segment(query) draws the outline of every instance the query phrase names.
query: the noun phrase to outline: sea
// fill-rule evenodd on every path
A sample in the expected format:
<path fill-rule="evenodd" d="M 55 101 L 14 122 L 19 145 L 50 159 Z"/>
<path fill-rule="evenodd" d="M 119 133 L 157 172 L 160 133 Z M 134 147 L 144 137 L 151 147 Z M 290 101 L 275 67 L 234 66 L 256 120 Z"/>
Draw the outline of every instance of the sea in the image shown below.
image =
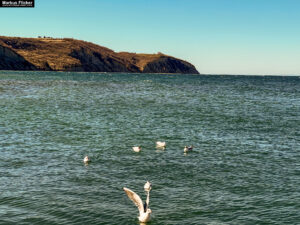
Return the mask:
<path fill-rule="evenodd" d="M 300 76 L 255 76 L 219 75 L 151 74 L 7 71 L 0 71 L 0 225 L 72 225 L 93 224 L 130 225 L 138 224 L 138 209 L 123 190 L 123 186 L 131 189 L 145 202 L 144 184 L 149 180 L 152 184 L 149 207 L 152 211 L 150 225 L 168 225 L 276 224 L 300 224 Z M 156 149 L 155 141 L 166 141 L 166 149 Z M 184 154 L 183 148 L 193 144 L 193 151 Z M 141 146 L 141 152 L 133 152 L 132 146 Z M 88 155 L 92 161 L 84 165 L 83 158 Z"/>

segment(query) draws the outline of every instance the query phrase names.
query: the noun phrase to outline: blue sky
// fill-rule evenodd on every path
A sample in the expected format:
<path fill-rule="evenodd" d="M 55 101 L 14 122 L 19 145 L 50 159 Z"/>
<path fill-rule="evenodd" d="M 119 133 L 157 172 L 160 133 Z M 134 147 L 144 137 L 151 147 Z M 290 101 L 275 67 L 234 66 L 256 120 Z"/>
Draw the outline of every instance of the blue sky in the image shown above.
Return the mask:
<path fill-rule="evenodd" d="M 35 0 L 35 8 L 0 8 L 0 35 L 9 36 L 34 37 L 41 35 L 56 37 L 71 37 L 92 42 L 112 49 L 116 51 L 122 51 L 150 53 L 162 52 L 188 61 L 194 64 L 200 73 L 211 74 L 260 74 L 291 75 L 300 74 L 300 0 L 84 0 Z"/>

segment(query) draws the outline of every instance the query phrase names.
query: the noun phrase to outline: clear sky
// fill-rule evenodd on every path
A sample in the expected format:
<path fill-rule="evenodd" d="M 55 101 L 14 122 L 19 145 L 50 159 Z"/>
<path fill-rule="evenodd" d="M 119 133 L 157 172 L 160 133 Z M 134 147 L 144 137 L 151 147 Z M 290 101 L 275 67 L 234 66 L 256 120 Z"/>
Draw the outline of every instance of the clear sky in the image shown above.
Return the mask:
<path fill-rule="evenodd" d="M 9 36 L 32 37 L 42 36 L 63 37 L 71 37 L 92 42 L 112 49 L 116 51 L 122 51 L 150 53 L 162 52 L 188 61 L 195 65 L 200 73 L 209 74 L 258 74 L 293 75 L 300 74 L 300 0 L 35 0 L 35 8 L 0 8 L 0 35 Z"/>

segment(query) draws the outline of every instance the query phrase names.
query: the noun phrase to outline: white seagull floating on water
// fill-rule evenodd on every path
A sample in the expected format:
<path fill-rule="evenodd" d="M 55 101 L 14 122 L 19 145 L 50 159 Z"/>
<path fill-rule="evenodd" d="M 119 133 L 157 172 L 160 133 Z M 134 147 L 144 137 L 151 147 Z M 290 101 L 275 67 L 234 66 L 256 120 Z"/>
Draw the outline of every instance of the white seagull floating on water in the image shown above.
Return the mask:
<path fill-rule="evenodd" d="M 156 148 L 166 148 L 166 142 L 157 141 L 156 144 Z"/>
<path fill-rule="evenodd" d="M 188 146 L 190 147 L 186 146 L 184 148 L 184 153 L 187 153 L 193 150 L 193 146 Z"/>
<path fill-rule="evenodd" d="M 152 187 L 152 185 L 148 180 L 144 186 L 144 189 L 147 193 L 147 198 L 145 204 L 143 204 L 143 202 L 140 197 L 136 193 L 129 189 L 125 187 L 123 189 L 127 195 L 134 203 L 138 208 L 139 212 L 139 216 L 138 218 L 140 222 L 145 223 L 149 221 L 150 220 L 150 216 L 152 212 L 149 206 L 150 191 Z"/>
<path fill-rule="evenodd" d="M 141 150 L 141 146 L 135 146 L 131 148 L 134 150 L 132 151 L 136 152 L 140 152 Z"/>
<path fill-rule="evenodd" d="M 91 162 L 90 158 L 87 156 L 85 156 L 83 160 L 84 163 L 87 163 Z"/>

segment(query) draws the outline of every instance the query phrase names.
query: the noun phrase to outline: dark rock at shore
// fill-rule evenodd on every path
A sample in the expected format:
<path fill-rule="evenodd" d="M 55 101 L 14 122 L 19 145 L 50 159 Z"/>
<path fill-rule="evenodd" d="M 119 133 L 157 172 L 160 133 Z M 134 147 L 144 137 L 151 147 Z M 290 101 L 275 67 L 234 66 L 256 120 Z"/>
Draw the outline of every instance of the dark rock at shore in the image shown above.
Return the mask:
<path fill-rule="evenodd" d="M 36 70 L 37 68 L 32 64 L 25 60 L 23 57 L 12 50 L 11 49 L 0 45 L 0 69 L 5 70 Z"/>
<path fill-rule="evenodd" d="M 75 71 L 98 72 L 122 72 L 145 73 L 171 73 L 200 74 L 193 65 L 187 62 L 161 53 L 155 54 L 140 54 L 124 52 L 117 53 L 110 49 L 88 42 L 67 38 L 62 39 L 46 38 L 29 38 L 7 37 L 0 36 L 0 70 L 34 70 L 57 71 Z"/>
<path fill-rule="evenodd" d="M 160 57 L 160 58 L 148 63 L 144 68 L 143 72 L 148 73 L 183 73 L 194 74 L 199 72 L 197 71 L 196 71 L 195 67 L 192 67 L 191 64 L 181 60 L 176 59 L 172 57 L 164 56 Z"/>

